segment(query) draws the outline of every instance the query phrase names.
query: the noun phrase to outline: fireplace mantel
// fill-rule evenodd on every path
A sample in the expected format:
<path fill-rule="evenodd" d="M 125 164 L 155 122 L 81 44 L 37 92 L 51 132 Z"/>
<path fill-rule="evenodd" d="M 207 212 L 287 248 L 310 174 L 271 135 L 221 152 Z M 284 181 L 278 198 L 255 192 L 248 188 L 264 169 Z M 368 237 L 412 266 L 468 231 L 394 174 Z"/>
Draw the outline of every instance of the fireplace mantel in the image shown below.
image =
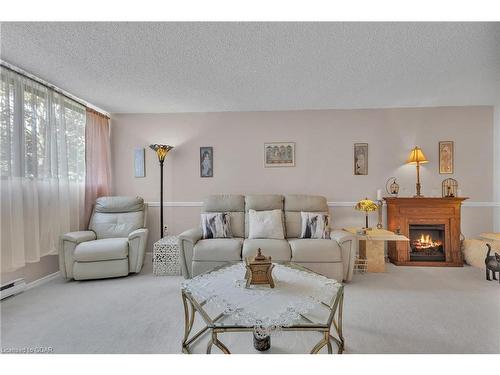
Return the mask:
<path fill-rule="evenodd" d="M 386 197 L 385 200 L 387 204 L 387 219 L 388 229 L 392 231 L 399 231 L 404 235 L 409 237 L 409 228 L 410 224 L 437 224 L 444 225 L 445 231 L 445 261 L 414 261 L 410 260 L 410 246 L 408 243 L 398 242 L 388 244 L 388 255 L 391 262 L 397 265 L 412 266 L 463 266 L 463 261 L 460 249 L 461 219 L 461 208 L 462 202 L 468 198 L 464 197 L 446 198 L 425 197 L 417 198 L 402 198 Z"/>

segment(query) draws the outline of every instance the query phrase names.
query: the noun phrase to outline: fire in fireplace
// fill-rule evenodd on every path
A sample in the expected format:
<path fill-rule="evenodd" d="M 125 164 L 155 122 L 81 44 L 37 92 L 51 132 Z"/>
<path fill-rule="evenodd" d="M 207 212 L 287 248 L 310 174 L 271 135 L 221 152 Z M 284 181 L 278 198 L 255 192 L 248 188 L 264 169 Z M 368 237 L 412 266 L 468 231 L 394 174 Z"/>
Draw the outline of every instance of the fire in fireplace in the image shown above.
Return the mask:
<path fill-rule="evenodd" d="M 434 224 L 430 225 L 416 224 L 411 224 L 409 227 L 410 249 L 410 261 L 445 261 L 444 234 L 445 230 L 444 225 L 438 225 Z"/>

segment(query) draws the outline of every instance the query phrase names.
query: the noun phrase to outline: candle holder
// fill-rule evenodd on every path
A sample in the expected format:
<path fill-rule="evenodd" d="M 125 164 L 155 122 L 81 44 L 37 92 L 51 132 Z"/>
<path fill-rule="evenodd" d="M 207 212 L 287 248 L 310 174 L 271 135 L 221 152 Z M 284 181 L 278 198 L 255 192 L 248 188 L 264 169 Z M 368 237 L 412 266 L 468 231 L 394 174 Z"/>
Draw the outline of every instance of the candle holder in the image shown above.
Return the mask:
<path fill-rule="evenodd" d="M 383 227 L 383 214 L 382 210 L 383 206 L 383 201 L 381 200 L 377 200 L 376 203 L 378 207 L 378 222 L 376 226 L 377 229 L 382 229 Z"/>

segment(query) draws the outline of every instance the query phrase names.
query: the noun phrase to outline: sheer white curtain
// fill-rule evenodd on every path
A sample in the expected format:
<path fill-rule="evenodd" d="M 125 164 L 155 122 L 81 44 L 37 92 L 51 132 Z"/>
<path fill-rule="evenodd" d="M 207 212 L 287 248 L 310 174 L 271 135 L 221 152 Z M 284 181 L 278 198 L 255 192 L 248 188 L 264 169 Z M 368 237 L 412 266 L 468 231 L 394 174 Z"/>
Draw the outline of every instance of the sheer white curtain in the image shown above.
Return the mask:
<path fill-rule="evenodd" d="M 57 254 L 58 240 L 61 234 L 74 230 L 78 230 L 83 216 L 84 207 L 85 155 L 85 107 L 43 86 L 8 69 L 2 67 L 0 85 L 0 154 L 1 236 L 0 240 L 1 252 L 1 272 L 13 271 L 31 262 L 38 262 L 43 255 Z"/>

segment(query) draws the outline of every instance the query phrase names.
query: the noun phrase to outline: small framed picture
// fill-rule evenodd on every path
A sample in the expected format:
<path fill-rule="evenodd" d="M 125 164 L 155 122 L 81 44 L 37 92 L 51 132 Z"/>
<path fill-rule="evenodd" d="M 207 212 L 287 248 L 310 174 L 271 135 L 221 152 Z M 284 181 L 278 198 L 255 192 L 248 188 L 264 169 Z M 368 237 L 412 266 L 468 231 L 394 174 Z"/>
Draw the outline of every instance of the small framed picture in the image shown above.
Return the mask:
<path fill-rule="evenodd" d="M 136 148 L 134 151 L 134 175 L 136 178 L 140 178 L 145 177 L 145 149 L 143 148 Z"/>
<path fill-rule="evenodd" d="M 264 167 L 291 167 L 295 166 L 295 142 L 274 142 L 272 143 L 264 143 Z"/>
<path fill-rule="evenodd" d="M 200 147 L 200 177 L 213 177 L 213 147 L 206 146 L 204 147 Z"/>
<path fill-rule="evenodd" d="M 454 174 L 454 141 L 439 141 L 439 174 Z"/>
<path fill-rule="evenodd" d="M 354 175 L 368 175 L 368 143 L 354 143 Z"/>

